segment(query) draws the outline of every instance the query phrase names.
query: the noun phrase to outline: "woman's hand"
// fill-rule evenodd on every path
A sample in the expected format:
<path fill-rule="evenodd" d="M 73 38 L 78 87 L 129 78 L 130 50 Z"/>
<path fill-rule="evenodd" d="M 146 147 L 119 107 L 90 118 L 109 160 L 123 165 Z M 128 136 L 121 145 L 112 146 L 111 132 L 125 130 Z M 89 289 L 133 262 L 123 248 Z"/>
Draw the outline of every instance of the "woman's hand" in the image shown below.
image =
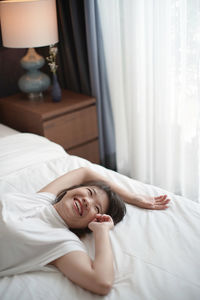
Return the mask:
<path fill-rule="evenodd" d="M 133 201 L 129 201 L 129 203 L 137 206 L 143 208 L 149 209 L 160 210 L 168 208 L 168 205 L 167 205 L 170 201 L 171 200 L 167 198 L 167 195 L 163 195 L 155 197 L 144 195 L 135 195 L 132 200 Z"/>
<path fill-rule="evenodd" d="M 92 231 L 94 232 L 100 229 L 101 231 L 101 229 L 105 229 L 109 230 L 113 228 L 114 226 L 113 220 L 112 219 L 109 215 L 103 214 L 104 215 L 99 214 L 98 213 L 93 221 L 88 224 L 88 228 Z"/>

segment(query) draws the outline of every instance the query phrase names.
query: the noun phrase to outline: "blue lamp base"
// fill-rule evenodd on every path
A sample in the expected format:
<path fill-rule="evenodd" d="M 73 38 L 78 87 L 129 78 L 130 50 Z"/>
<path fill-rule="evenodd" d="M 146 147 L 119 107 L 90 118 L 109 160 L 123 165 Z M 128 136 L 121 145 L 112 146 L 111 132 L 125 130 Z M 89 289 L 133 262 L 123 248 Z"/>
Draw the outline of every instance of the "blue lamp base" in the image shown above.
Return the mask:
<path fill-rule="evenodd" d="M 19 79 L 18 84 L 21 91 L 28 94 L 29 99 L 33 99 L 42 98 L 43 96 L 43 91 L 47 90 L 50 85 L 50 80 L 49 76 L 48 76 L 39 70 L 44 64 L 45 62 L 44 58 L 38 54 L 36 52 L 34 48 L 29 48 L 27 53 L 20 61 L 23 68 L 27 70 L 27 72 Z"/>

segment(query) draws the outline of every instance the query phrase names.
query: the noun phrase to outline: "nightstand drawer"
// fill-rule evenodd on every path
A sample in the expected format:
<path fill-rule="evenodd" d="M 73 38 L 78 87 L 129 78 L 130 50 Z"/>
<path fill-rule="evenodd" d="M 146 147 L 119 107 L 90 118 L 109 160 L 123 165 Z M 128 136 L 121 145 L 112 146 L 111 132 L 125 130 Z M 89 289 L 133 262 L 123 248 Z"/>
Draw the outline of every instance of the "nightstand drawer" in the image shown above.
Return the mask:
<path fill-rule="evenodd" d="M 95 140 L 87 144 L 80 146 L 79 147 L 68 150 L 67 151 L 69 154 L 79 156 L 84 158 L 94 163 L 98 164 L 100 163 L 99 156 L 99 145 L 98 140 Z"/>
<path fill-rule="evenodd" d="M 96 112 L 96 106 L 91 106 L 86 108 L 85 108 L 80 111 L 76 111 L 56 118 L 52 120 L 45 121 L 43 126 L 44 130 L 44 136 L 57 143 L 61 145 L 66 149 L 68 149 L 81 144 L 98 137 L 97 121 Z"/>
<path fill-rule="evenodd" d="M 48 138 L 64 147 L 66 151 L 89 160 L 96 163 L 100 163 L 98 144 L 99 146 L 98 135 L 98 130 L 96 108 L 96 101 L 93 97 L 86 95 L 75 93 L 71 91 L 64 89 L 62 91 L 62 101 L 53 104 L 50 93 L 44 93 L 44 97 L 42 101 L 34 100 L 28 101 L 24 95 L 20 93 L 4 98 L 0 99 L 0 118 L 2 123 L 20 131 L 34 133 Z"/>

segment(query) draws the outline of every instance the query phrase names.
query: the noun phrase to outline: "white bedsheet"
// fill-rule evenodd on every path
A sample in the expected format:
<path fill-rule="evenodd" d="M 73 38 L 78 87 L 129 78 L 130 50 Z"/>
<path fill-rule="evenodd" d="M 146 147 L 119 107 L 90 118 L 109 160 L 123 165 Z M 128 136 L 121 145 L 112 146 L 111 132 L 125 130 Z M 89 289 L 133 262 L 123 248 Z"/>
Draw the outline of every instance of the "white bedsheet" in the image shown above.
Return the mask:
<path fill-rule="evenodd" d="M 0 138 L 10 135 L 16 134 L 20 132 L 18 131 L 17 131 L 7 126 L 0 123 Z"/>
<path fill-rule="evenodd" d="M 95 295 L 82 289 L 72 283 L 53 267 L 51 272 L 34 272 L 0 279 L 0 299 L 7 300 L 47 299 L 51 300 L 80 299 L 86 300 L 95 299 L 119 300 L 117 299 L 129 300 L 133 299 L 142 300 L 200 300 L 200 205 L 184 198 L 168 193 L 171 198 L 170 207 L 164 211 L 155 211 L 140 209 L 127 204 L 127 214 L 123 221 L 115 227 L 110 234 L 115 258 L 115 281 L 112 291 L 105 297 Z M 66 154 L 62 148 L 44 138 L 31 134 L 19 134 L 0 138 L 0 193 L 16 191 L 27 192 L 33 192 L 38 190 L 56 177 L 72 169 L 82 166 L 88 166 L 101 173 L 122 186 L 127 188 L 135 193 L 142 193 L 150 195 L 157 195 L 167 192 L 153 186 L 146 185 L 77 157 Z M 94 255 L 92 234 L 84 239 L 90 255 Z"/>

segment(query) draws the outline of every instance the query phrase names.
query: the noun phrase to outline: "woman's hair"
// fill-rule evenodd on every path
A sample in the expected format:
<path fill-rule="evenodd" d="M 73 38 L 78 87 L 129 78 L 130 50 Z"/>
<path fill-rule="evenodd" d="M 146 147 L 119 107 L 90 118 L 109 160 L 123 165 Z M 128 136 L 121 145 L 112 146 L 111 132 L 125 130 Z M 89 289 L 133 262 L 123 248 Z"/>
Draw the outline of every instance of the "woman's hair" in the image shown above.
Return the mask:
<path fill-rule="evenodd" d="M 107 193 L 109 204 L 108 209 L 106 213 L 112 217 L 114 224 L 115 225 L 121 221 L 125 215 L 126 213 L 126 207 L 124 202 L 118 194 L 111 190 L 111 189 L 108 185 L 101 181 L 92 181 L 88 182 L 83 183 L 85 184 L 75 185 L 69 188 L 62 190 L 56 197 L 54 204 L 59 202 L 69 190 L 72 190 L 80 187 L 89 186 L 95 186 Z M 81 229 L 73 228 L 69 228 L 70 230 L 80 237 L 84 236 L 86 234 L 84 233 L 89 233 L 91 232 L 89 228 L 87 227 L 88 228 Z"/>

